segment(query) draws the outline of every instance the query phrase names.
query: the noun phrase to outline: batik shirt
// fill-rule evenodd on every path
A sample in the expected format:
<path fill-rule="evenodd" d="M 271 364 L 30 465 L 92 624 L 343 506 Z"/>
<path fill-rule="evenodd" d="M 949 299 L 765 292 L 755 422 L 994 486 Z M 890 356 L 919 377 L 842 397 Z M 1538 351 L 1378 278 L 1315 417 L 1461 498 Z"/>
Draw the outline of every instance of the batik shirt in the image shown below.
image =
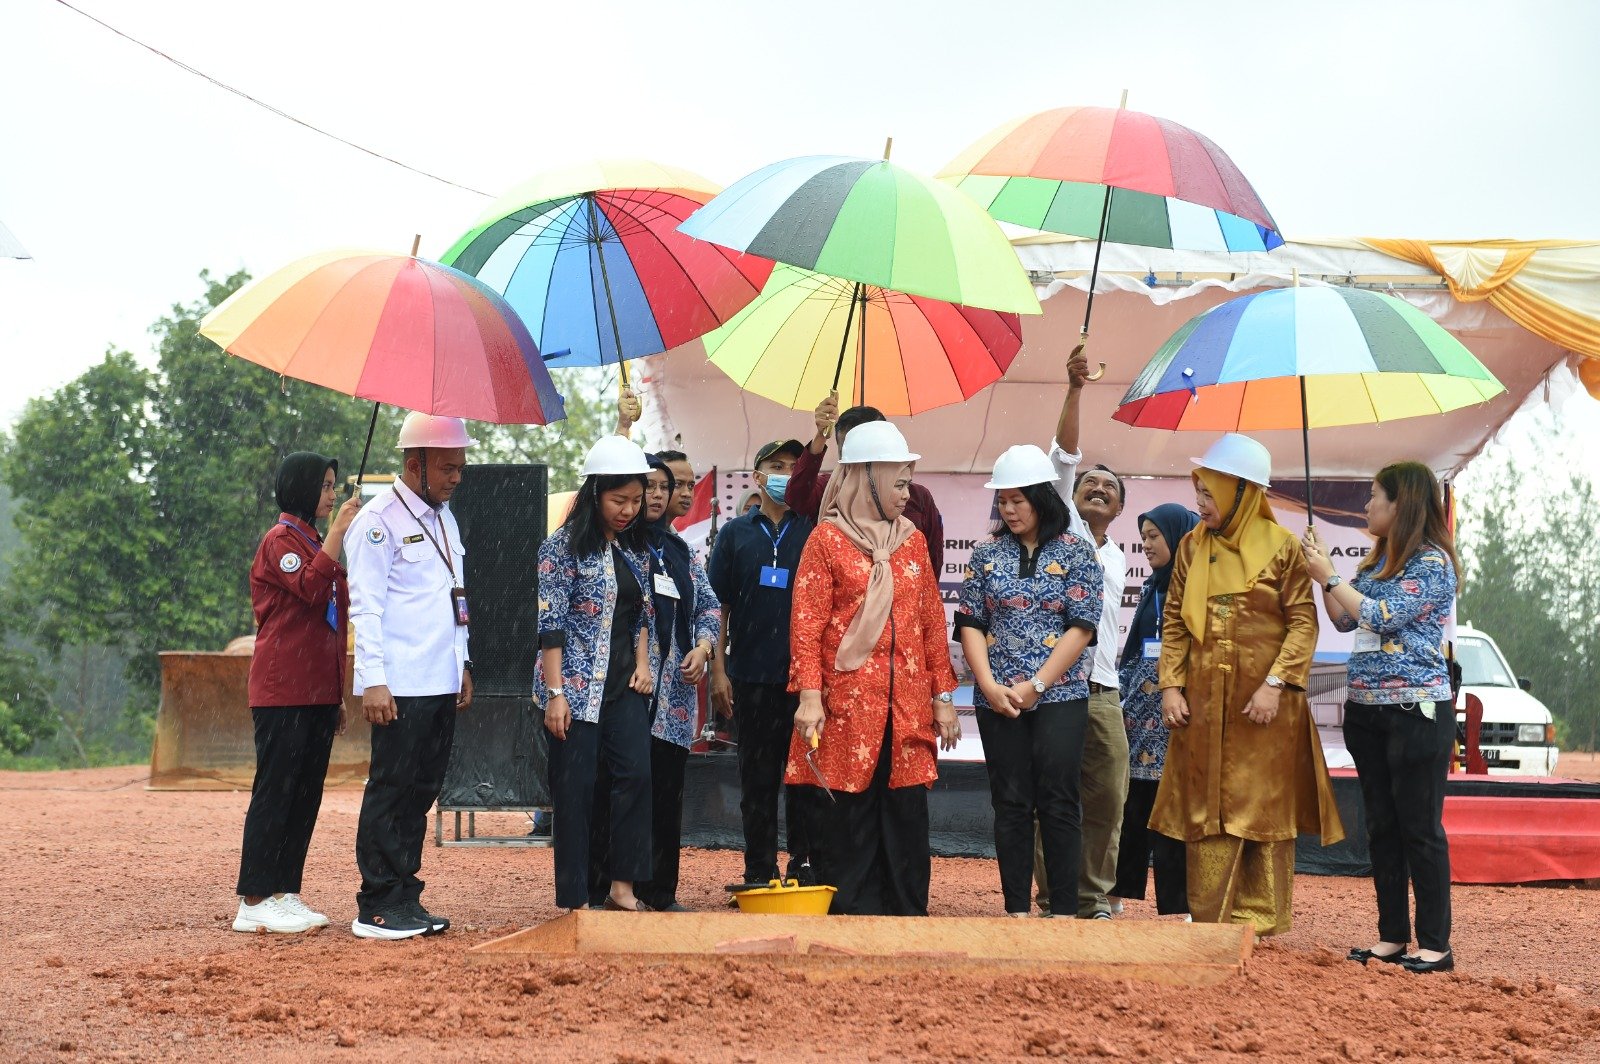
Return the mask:
<path fill-rule="evenodd" d="M 1452 611 L 1457 585 L 1456 573 L 1446 554 L 1427 544 L 1414 553 L 1397 576 L 1383 581 L 1375 575 L 1385 567 L 1382 557 L 1350 583 L 1364 598 L 1358 622 L 1346 619 L 1334 623 L 1340 631 L 1358 631 L 1356 648 L 1348 660 L 1348 699 L 1359 703 L 1376 705 L 1451 700 L 1447 663 L 1442 652 L 1443 628 Z M 1378 644 L 1372 649 L 1360 649 L 1366 641 Z"/>
<path fill-rule="evenodd" d="M 1163 770 L 1169 733 L 1162 722 L 1161 693 L 1158 681 L 1159 658 L 1137 656 L 1119 667 L 1119 691 L 1129 749 L 1130 776 L 1135 779 L 1159 780 Z M 1152 593 L 1148 587 L 1141 590 L 1141 598 Z"/>
<path fill-rule="evenodd" d="M 545 540 L 539 550 L 539 644 L 541 648 L 562 647 L 562 681 L 574 722 L 598 723 L 610 657 L 610 634 L 617 597 L 616 558 L 620 553 L 639 580 L 643 599 L 638 628 L 651 631 L 647 642 L 651 675 L 659 675 L 660 659 L 654 631 L 655 613 L 650 588 L 649 553 L 614 549 L 611 545 L 591 556 L 579 558 L 572 553 L 569 531 L 562 527 Z M 535 668 L 534 697 L 540 706 L 547 701 L 543 665 Z"/>
<path fill-rule="evenodd" d="M 651 734 L 656 738 L 686 748 L 690 747 L 697 737 L 694 726 L 698 708 L 698 684 L 690 684 L 683 676 L 681 668 L 685 655 L 702 641 L 716 645 L 720 624 L 720 605 L 711 588 L 704 566 L 691 556 L 690 563 L 693 589 L 679 589 L 678 608 L 692 610 L 690 623 L 692 644 L 688 647 L 678 646 L 677 625 L 672 626 L 669 654 L 660 662 L 656 690 L 656 712 Z M 654 572 L 664 572 L 658 563 Z"/>
<path fill-rule="evenodd" d="M 1101 617 L 1103 593 L 1103 570 L 1091 545 L 1074 534 L 1066 533 L 1042 544 L 1032 556 L 1025 558 L 1019 541 L 1008 535 L 981 543 L 972 552 L 956 612 L 956 627 L 973 627 L 985 633 L 990 670 L 996 683 L 1007 686 L 1030 680 L 1045 663 L 1057 643 L 1070 627 L 1080 627 L 1094 633 Z M 1056 703 L 1087 698 L 1091 654 L 1086 650 L 1057 682 L 1040 696 L 1039 703 Z M 976 706 L 990 708 L 982 691 L 975 692 Z"/>

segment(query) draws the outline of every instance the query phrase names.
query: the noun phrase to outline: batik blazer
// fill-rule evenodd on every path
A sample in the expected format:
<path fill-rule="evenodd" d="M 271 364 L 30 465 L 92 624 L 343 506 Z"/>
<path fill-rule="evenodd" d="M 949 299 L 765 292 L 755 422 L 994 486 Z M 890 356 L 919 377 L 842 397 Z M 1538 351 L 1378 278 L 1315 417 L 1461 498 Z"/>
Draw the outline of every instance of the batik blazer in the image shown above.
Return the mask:
<path fill-rule="evenodd" d="M 1442 652 L 1444 625 L 1451 613 L 1457 586 L 1457 575 L 1447 556 L 1435 547 L 1425 545 L 1409 558 L 1398 575 L 1385 581 L 1376 577 L 1386 564 L 1383 557 L 1352 581 L 1352 587 L 1364 597 L 1359 619 L 1334 622 L 1338 630 L 1348 632 L 1358 627 L 1377 636 L 1378 649 L 1352 654 L 1348 660 L 1348 698 L 1354 702 L 1377 705 L 1451 700 L 1448 667 Z"/>
<path fill-rule="evenodd" d="M 660 664 L 657 686 L 657 709 L 652 731 L 654 737 L 687 749 L 697 738 L 694 726 L 698 710 L 699 685 L 686 682 L 681 671 L 682 662 L 687 653 L 702 641 L 716 646 L 721 616 L 720 603 L 711 588 L 707 573 L 701 562 L 690 556 L 693 591 L 687 595 L 680 588 L 680 608 L 692 604 L 691 629 L 692 646 L 679 647 L 675 625 L 669 653 Z"/>
<path fill-rule="evenodd" d="M 582 559 L 573 555 L 569 531 L 562 527 L 545 540 L 539 550 L 539 639 L 541 648 L 560 646 L 563 650 L 562 681 L 574 722 L 597 723 L 602 704 L 610 652 L 610 634 L 618 591 L 612 547 Z M 647 642 L 651 675 L 659 675 L 660 657 L 655 636 L 655 613 L 651 588 L 649 556 L 645 551 L 620 550 L 641 585 L 642 601 L 639 628 L 651 632 Z M 543 668 L 535 668 L 534 698 L 543 707 L 547 692 Z"/>

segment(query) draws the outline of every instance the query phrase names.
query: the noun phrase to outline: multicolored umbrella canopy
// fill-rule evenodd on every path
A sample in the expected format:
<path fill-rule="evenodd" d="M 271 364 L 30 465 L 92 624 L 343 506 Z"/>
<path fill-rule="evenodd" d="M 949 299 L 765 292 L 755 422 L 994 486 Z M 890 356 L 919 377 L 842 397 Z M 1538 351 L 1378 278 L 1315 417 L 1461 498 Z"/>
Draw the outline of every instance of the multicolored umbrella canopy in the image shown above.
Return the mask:
<path fill-rule="evenodd" d="M 1368 290 L 1340 287 L 1296 287 L 1251 293 L 1217 305 L 1184 324 L 1155 354 L 1125 395 L 1113 419 L 1139 427 L 1220 432 L 1301 429 L 1303 441 L 1308 522 L 1313 520 L 1309 429 L 1385 422 L 1454 410 L 1488 400 L 1505 389 L 1465 346 L 1426 314 L 1400 299 Z"/>
<path fill-rule="evenodd" d="M 691 238 L 677 230 L 681 223 L 717 193 L 717 187 L 697 174 L 644 160 L 603 160 L 541 174 L 502 196 L 442 257 L 443 262 L 476 277 L 505 296 L 547 353 L 564 352 L 548 359 L 551 365 L 597 366 L 655 354 L 683 344 L 726 322 L 759 292 L 772 263 Z"/>
<path fill-rule="evenodd" d="M 565 417 L 563 403 L 524 324 L 499 295 L 477 279 L 449 267 L 410 256 L 372 251 L 334 251 L 306 257 L 241 289 L 203 318 L 199 331 L 230 353 L 288 376 L 354 396 L 422 412 L 504 424 L 545 424 Z"/>
<path fill-rule="evenodd" d="M 1187 322 L 1159 350 L 1129 388 L 1113 418 L 1138 427 L 1219 432 L 1330 427 L 1374 423 L 1445 412 L 1487 401 L 1505 389 L 1465 346 L 1424 312 L 1397 298 L 1369 290 L 1339 287 L 1295 287 L 1257 292 L 1221 303 Z M 1306 416 L 1302 419 L 1302 382 Z"/>
<path fill-rule="evenodd" d="M 835 156 L 811 156 L 776 162 L 741 179 L 684 222 L 680 230 L 697 238 L 820 273 L 875 287 L 973 307 L 1030 314 L 1040 313 L 1039 303 L 1014 251 L 996 223 L 969 198 L 942 184 L 883 160 Z"/>
<path fill-rule="evenodd" d="M 869 403 L 890 416 L 913 414 L 964 400 L 1002 377 L 1021 347 L 1021 326 L 1016 314 L 973 308 L 856 283 L 779 263 L 760 296 L 726 325 L 703 338 L 710 360 L 746 390 L 795 409 L 808 409 L 837 385 L 843 406 Z"/>
<path fill-rule="evenodd" d="M 996 219 L 1045 231 L 1150 247 L 1236 252 L 1269 251 L 1283 243 L 1278 226 L 1247 179 L 1221 148 L 1204 136 L 1178 123 L 1135 111 L 1102 107 L 1062 107 L 1021 118 L 996 128 L 963 151 L 936 175 L 976 199 Z M 1110 202 L 1102 234 L 1102 213 Z"/>

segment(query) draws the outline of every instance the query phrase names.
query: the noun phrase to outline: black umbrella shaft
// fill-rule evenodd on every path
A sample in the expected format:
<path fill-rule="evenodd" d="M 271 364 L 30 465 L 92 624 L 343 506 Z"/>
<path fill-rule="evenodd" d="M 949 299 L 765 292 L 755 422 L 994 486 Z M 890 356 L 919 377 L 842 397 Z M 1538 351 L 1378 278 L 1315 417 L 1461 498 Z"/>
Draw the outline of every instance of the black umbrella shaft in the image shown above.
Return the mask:
<path fill-rule="evenodd" d="M 590 221 L 590 232 L 595 244 L 601 272 L 606 301 L 623 387 L 627 387 L 629 382 L 627 364 L 623 351 L 618 322 L 603 249 L 604 239 L 599 226 L 599 220 L 595 196 L 591 194 L 587 196 Z"/>
<path fill-rule="evenodd" d="M 843 359 L 848 348 L 849 335 L 855 312 L 856 301 L 862 287 L 860 283 L 856 283 L 852 291 L 845 325 L 841 342 L 841 347 L 833 380 L 832 391 L 837 392 L 842 369 Z"/>
<path fill-rule="evenodd" d="M 1104 196 L 1102 213 L 1087 295 L 1085 315 L 1080 334 L 1080 340 L 1088 337 L 1102 248 L 1106 240 L 1113 190 L 1113 186 L 1107 185 Z"/>
<path fill-rule="evenodd" d="M 1305 376 L 1299 377 L 1302 424 L 1302 432 L 1305 473 L 1306 504 L 1308 520 L 1308 528 L 1314 525 L 1314 516 L 1311 469 L 1309 446 L 1309 423 L 1307 411 L 1307 390 Z"/>
<path fill-rule="evenodd" d="M 368 430 L 355 484 L 351 495 L 359 493 L 367 461 L 379 411 L 380 403 L 375 400 L 373 407 Z"/>

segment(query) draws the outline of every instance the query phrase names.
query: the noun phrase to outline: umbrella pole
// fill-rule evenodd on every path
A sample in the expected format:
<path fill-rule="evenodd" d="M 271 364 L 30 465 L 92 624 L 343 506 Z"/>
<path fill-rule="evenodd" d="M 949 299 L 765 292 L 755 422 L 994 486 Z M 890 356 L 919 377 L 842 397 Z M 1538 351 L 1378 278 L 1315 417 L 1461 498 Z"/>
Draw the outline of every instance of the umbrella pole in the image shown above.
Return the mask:
<path fill-rule="evenodd" d="M 848 348 L 849 332 L 854 316 L 857 298 L 862 286 L 858 281 L 853 289 L 851 294 L 845 327 L 843 333 L 840 350 L 833 380 L 832 391 L 837 392 L 842 369 L 843 357 Z"/>
<path fill-rule="evenodd" d="M 1309 425 L 1307 413 L 1307 393 L 1305 377 L 1303 375 L 1299 377 L 1302 427 L 1303 453 L 1304 457 L 1307 518 L 1308 529 L 1314 525 L 1314 515 L 1309 442 Z"/>
<path fill-rule="evenodd" d="M 857 394 L 857 405 L 866 405 L 865 380 L 866 376 L 867 330 L 866 316 L 868 307 L 867 295 L 863 285 L 857 284 L 857 292 L 859 296 L 861 322 L 858 328 L 858 352 L 857 356 L 859 379 L 859 386 Z"/>
<path fill-rule="evenodd" d="M 607 306 L 620 372 L 619 388 L 624 394 L 630 385 L 627 361 L 624 356 L 618 323 L 603 248 L 604 240 L 599 228 L 599 220 L 594 194 L 585 196 L 589 210 L 591 238 L 594 242 L 601 271 Z"/>
<path fill-rule="evenodd" d="M 369 422 L 369 426 L 360 464 L 358 468 L 358 474 L 351 495 L 359 493 L 370 448 L 381 403 L 375 401 Z"/>

